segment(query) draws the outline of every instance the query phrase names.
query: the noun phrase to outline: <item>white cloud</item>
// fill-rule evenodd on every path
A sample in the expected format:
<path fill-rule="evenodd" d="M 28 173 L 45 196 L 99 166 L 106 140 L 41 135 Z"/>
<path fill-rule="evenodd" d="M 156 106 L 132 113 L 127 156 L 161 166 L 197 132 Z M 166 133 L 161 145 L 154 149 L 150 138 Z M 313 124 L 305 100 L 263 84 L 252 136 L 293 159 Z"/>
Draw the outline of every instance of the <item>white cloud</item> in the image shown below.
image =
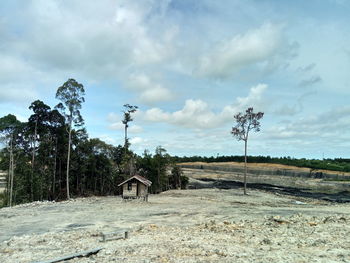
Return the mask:
<path fill-rule="evenodd" d="M 170 100 L 173 96 L 169 89 L 162 86 L 162 84 L 156 82 L 150 79 L 150 77 L 144 74 L 131 74 L 126 82 L 126 86 L 130 89 L 135 91 L 139 94 L 139 98 L 142 103 L 149 105 L 153 105 L 158 102 Z"/>
<path fill-rule="evenodd" d="M 123 125 L 121 121 L 119 122 L 117 122 L 110 124 L 109 128 L 112 130 L 124 130 L 124 126 L 125 128 L 124 123 Z"/>
<path fill-rule="evenodd" d="M 130 133 L 134 134 L 138 133 L 142 133 L 143 132 L 143 128 L 141 126 L 135 125 L 131 125 L 128 130 Z"/>
<path fill-rule="evenodd" d="M 145 91 L 141 93 L 140 98 L 141 101 L 146 104 L 151 105 L 157 102 L 165 101 L 169 101 L 172 97 L 172 95 L 170 91 L 158 85 L 154 87 L 154 88 L 146 90 Z"/>
<path fill-rule="evenodd" d="M 26 12 L 20 15 L 20 22 L 22 26 L 14 31 L 10 31 L 14 26 L 6 26 L 1 34 L 2 40 L 6 45 L 0 47 L 0 58 L 2 53 L 18 59 L 16 63 L 20 65 L 28 61 L 37 71 L 44 72 L 56 71 L 69 72 L 75 71 L 89 78 L 96 79 L 115 78 L 116 75 L 123 76 L 125 69 L 160 63 L 172 56 L 173 49 L 172 45 L 176 32 L 173 27 L 155 29 L 158 35 L 153 35 L 148 19 L 153 8 L 157 6 L 157 2 L 141 3 L 135 4 L 129 1 L 118 1 L 104 0 L 99 4 L 88 2 L 71 1 L 64 4 L 60 2 L 51 0 L 35 1 L 26 4 Z M 18 27 L 17 15 L 8 16 L 3 20 Z M 11 67 L 5 67 L 12 72 L 4 76 L 11 76 L 16 70 Z M 16 67 L 17 71 L 22 68 Z M 16 30 L 22 32 L 17 34 Z"/>
<path fill-rule="evenodd" d="M 110 123 L 109 128 L 109 129 L 113 130 L 117 130 L 124 131 L 125 127 L 125 126 L 122 122 L 122 115 L 120 115 L 113 113 L 109 113 L 107 117 L 107 121 Z M 129 123 L 128 132 L 133 134 L 140 133 L 144 130 L 143 129 L 141 126 L 133 124 L 134 123 Z"/>
<path fill-rule="evenodd" d="M 271 24 L 264 24 L 259 28 L 248 32 L 242 35 L 237 35 L 230 39 L 223 41 L 219 44 L 218 44 L 211 50 L 200 58 L 198 72 L 197 72 L 200 76 L 204 76 L 218 78 L 226 78 L 231 76 L 239 70 L 247 66 L 269 61 L 273 58 L 281 54 L 284 49 L 283 45 L 285 45 L 281 32 L 281 27 Z"/>
<path fill-rule="evenodd" d="M 144 114 L 140 114 L 145 121 L 156 122 L 166 122 L 170 119 L 171 115 L 158 108 L 154 108 L 147 110 Z"/>
<path fill-rule="evenodd" d="M 140 137 L 135 137 L 130 139 L 130 143 L 135 146 L 136 146 L 143 143 L 145 140 Z"/>
<path fill-rule="evenodd" d="M 147 121 L 158 122 L 165 122 L 179 126 L 198 129 L 205 128 L 214 128 L 217 123 L 216 115 L 210 109 L 208 105 L 204 101 L 200 100 L 194 100 L 190 99 L 186 101 L 184 106 L 181 110 L 171 113 L 165 112 L 158 108 L 153 108 L 147 111 L 142 115 L 143 119 Z"/>
<path fill-rule="evenodd" d="M 254 107 L 254 111 L 259 111 L 264 110 L 265 106 L 265 105 L 264 101 L 262 97 L 264 93 L 268 86 L 265 84 L 258 84 L 258 85 L 251 87 L 249 94 L 245 97 L 238 97 L 235 103 L 231 105 L 225 106 L 221 114 L 222 118 L 222 119 L 227 120 L 232 119 L 232 116 L 238 112 L 243 111 L 247 108 L 250 107 Z"/>
<path fill-rule="evenodd" d="M 143 130 L 144 129 L 140 126 L 136 125 L 130 125 L 128 128 L 128 133 L 133 133 L 133 134 L 137 133 L 141 133 Z M 120 122 L 118 122 L 110 124 L 109 128 L 112 130 L 118 130 L 123 131 L 125 129 L 125 125 Z"/>
<path fill-rule="evenodd" d="M 268 86 L 265 84 L 258 84 L 258 85 L 251 87 L 250 91 L 247 97 L 239 97 L 237 98 L 238 108 L 240 109 L 248 107 L 258 103 L 261 102 L 262 96 L 264 92 L 267 88 Z"/>
<path fill-rule="evenodd" d="M 242 111 L 251 106 L 257 106 L 256 109 L 260 110 L 262 106 L 262 95 L 268 86 L 264 84 L 259 84 L 259 85 L 252 87 L 247 97 L 241 97 L 237 98 L 235 103 L 224 107 L 221 112 L 216 112 L 212 111 L 207 103 L 199 99 L 195 100 L 192 99 L 186 100 L 184 107 L 181 110 L 170 113 L 157 108 L 150 109 L 143 113 L 139 113 L 141 118 L 146 121 L 153 122 L 164 122 L 183 127 L 197 129 L 201 129 L 216 128 L 220 125 L 232 119 L 234 114 L 240 111 Z"/>

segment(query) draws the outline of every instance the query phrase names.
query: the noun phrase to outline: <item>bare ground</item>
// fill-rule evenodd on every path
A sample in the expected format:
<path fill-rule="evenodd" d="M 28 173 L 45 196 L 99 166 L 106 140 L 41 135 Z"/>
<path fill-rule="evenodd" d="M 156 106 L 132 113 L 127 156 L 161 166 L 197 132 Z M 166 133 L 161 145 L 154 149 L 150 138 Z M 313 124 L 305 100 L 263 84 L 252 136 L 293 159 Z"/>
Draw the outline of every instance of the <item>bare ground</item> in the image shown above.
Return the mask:
<path fill-rule="evenodd" d="M 324 179 L 309 177 L 289 176 L 265 173 L 264 170 L 259 170 L 262 174 L 253 174 L 248 172 L 247 177 L 248 187 L 255 189 L 260 189 L 272 192 L 276 192 L 298 196 L 310 197 L 337 202 L 350 202 L 350 181 L 331 181 Z M 206 169 L 183 168 L 184 174 L 190 178 L 190 188 L 215 188 L 228 189 L 241 187 L 243 184 L 244 173 L 240 172 L 224 171 L 219 169 L 217 170 L 211 170 L 211 164 L 207 164 Z M 230 163 L 222 163 L 225 164 L 230 165 Z"/>
<path fill-rule="evenodd" d="M 217 189 L 201 189 L 197 190 L 176 190 L 150 196 L 148 204 L 136 201 L 124 202 L 118 197 L 101 197 L 81 198 L 71 201 L 56 203 L 33 203 L 0 210 L 0 262 L 32 262 L 49 259 L 97 247 L 104 247 L 98 254 L 88 257 L 71 260 L 71 262 L 251 262 L 350 262 L 350 204 L 339 204 L 305 198 L 281 195 L 251 189 L 248 196 L 242 195 L 242 189 L 221 190 Z M 130 238 L 101 243 L 100 233 L 130 228 Z"/>
<path fill-rule="evenodd" d="M 274 170 L 278 169 L 283 170 L 290 170 L 298 172 L 304 172 L 309 173 L 310 171 L 311 170 L 315 172 L 322 172 L 330 174 L 339 174 L 350 177 L 350 172 L 345 172 L 329 170 L 321 169 L 313 169 L 305 167 L 299 167 L 291 165 L 287 165 L 270 163 L 247 163 L 248 170 L 249 169 L 269 170 L 273 169 Z M 204 170 L 207 167 L 213 167 L 213 166 L 222 168 L 229 167 L 243 168 L 244 166 L 244 162 L 213 162 L 209 163 L 203 162 L 186 162 L 184 163 L 179 163 L 179 165 L 188 165 L 203 166 Z"/>

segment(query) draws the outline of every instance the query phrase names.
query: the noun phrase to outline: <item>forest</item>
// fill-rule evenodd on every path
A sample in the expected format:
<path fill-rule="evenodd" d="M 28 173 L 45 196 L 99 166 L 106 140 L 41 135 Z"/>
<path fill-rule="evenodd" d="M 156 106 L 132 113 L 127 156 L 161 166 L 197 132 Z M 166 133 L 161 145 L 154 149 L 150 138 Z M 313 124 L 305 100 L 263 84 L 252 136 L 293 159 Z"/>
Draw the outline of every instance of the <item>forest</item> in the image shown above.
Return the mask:
<path fill-rule="evenodd" d="M 188 180 L 182 173 L 181 169 L 175 165 L 172 158 L 163 147 L 158 146 L 153 154 L 146 149 L 141 157 L 131 151 L 127 133 L 128 124 L 133 121 L 132 114 L 138 107 L 127 104 L 123 105 L 124 109 L 125 140 L 124 145 L 113 146 L 97 138 L 90 138 L 84 126 L 84 120 L 80 113 L 84 100 L 85 91 L 83 85 L 72 79 L 70 79 L 57 89 L 56 97 L 60 102 L 53 108 L 37 99 L 28 106 L 32 113 L 27 122 L 21 122 L 14 115 L 9 114 L 0 118 L 0 131 L 2 147 L 0 154 L 0 170 L 7 171 L 6 190 L 0 197 L 3 201 L 1 206 L 8 206 L 28 202 L 46 200 L 64 200 L 73 197 L 96 195 L 119 195 L 121 190 L 117 185 L 128 177 L 137 173 L 147 178 L 153 182 L 150 189 L 150 193 L 158 193 L 169 189 L 186 187 Z"/>

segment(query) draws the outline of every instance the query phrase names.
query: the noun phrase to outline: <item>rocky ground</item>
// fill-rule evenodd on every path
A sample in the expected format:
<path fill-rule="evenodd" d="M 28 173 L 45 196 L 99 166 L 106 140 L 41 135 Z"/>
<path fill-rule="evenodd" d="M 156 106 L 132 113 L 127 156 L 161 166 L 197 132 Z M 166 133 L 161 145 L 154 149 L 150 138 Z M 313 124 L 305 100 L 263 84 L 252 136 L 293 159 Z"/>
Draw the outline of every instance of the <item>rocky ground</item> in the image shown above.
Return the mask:
<path fill-rule="evenodd" d="M 250 190 L 248 196 L 242 195 L 242 189 L 219 190 L 215 189 L 200 189 L 196 190 L 178 190 L 150 196 L 148 204 L 138 201 L 124 202 L 117 197 L 103 197 L 81 198 L 71 201 L 56 203 L 33 203 L 0 210 L 0 262 L 34 262 L 47 260 L 98 247 L 103 249 L 95 255 L 74 259 L 69 262 L 270 262 L 350 262 L 350 204 L 340 204 L 304 198 L 280 195 L 261 191 Z M 109 232 L 128 228 L 130 234 L 129 238 L 101 242 L 101 232 Z"/>

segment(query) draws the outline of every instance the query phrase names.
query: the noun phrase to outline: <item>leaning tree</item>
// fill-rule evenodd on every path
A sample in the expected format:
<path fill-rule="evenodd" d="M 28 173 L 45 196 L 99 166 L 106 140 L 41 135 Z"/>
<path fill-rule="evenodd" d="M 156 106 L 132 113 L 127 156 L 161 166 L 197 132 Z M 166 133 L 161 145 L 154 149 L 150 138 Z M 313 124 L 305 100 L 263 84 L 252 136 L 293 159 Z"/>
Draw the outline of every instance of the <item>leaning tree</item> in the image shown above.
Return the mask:
<path fill-rule="evenodd" d="M 263 118 L 264 114 L 263 112 L 259 112 L 255 113 L 253 111 L 253 107 L 251 107 L 247 109 L 245 113 L 240 112 L 234 116 L 235 122 L 235 126 L 232 128 L 231 133 L 235 138 L 239 141 L 243 140 L 245 144 L 245 161 L 244 184 L 244 192 L 245 196 L 247 194 L 246 189 L 247 179 L 246 181 L 247 173 L 247 145 L 248 141 L 249 133 L 252 130 L 256 132 L 260 131 L 260 124 L 259 120 Z"/>
<path fill-rule="evenodd" d="M 80 113 L 81 106 L 85 99 L 84 100 L 85 91 L 83 85 L 79 83 L 74 79 L 68 79 L 63 85 L 59 87 L 56 93 L 56 99 L 60 100 L 63 103 L 60 103 L 56 106 L 62 113 L 66 120 L 68 128 L 67 130 L 68 134 L 68 151 L 67 158 L 66 179 L 67 195 L 67 199 L 70 199 L 69 184 L 69 172 L 70 158 L 72 138 L 72 130 L 73 126 L 81 126 L 85 123 Z"/>

